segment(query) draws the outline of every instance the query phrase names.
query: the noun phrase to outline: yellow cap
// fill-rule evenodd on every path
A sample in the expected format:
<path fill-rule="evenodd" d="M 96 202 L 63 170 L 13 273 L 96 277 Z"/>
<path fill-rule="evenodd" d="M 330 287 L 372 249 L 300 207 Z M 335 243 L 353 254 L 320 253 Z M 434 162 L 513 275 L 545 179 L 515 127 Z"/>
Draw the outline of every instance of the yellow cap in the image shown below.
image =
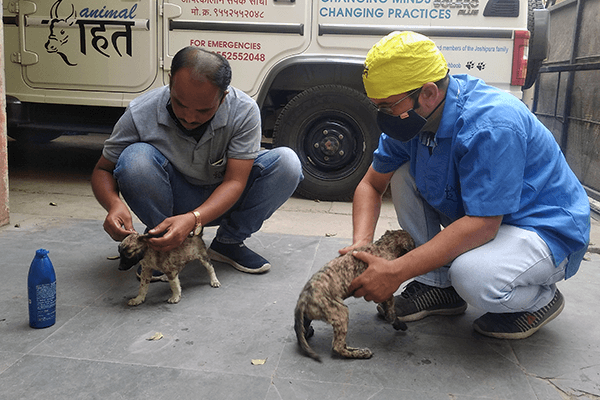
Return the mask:
<path fill-rule="evenodd" d="M 368 98 L 381 99 L 416 89 L 428 82 L 435 82 L 445 77 L 448 71 L 447 63 L 443 55 L 436 46 L 434 42 L 425 36 L 417 33 L 408 31 L 400 32 L 396 31 L 389 34 L 373 46 L 367 55 L 363 75 L 363 82 Z"/>

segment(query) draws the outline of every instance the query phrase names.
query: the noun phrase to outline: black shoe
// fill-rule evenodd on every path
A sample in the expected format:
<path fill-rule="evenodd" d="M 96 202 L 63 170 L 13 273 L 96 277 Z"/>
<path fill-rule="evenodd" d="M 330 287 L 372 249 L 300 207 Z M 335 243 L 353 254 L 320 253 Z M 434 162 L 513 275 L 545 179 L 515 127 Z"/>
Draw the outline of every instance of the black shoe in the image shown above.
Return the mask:
<path fill-rule="evenodd" d="M 404 322 L 416 321 L 431 315 L 458 315 L 464 313 L 467 307 L 467 303 L 458 295 L 453 287 L 443 288 L 439 288 L 423 284 L 415 281 L 409 283 L 401 294 L 395 297 L 395 305 L 397 317 Z M 385 313 L 384 307 L 378 304 L 377 308 L 379 315 L 383 316 Z"/>
<path fill-rule="evenodd" d="M 267 272 L 271 267 L 270 263 L 261 256 L 248 248 L 243 243 L 233 244 L 224 244 L 214 239 L 208 250 L 208 255 L 212 260 L 222 262 L 229 264 L 238 270 L 243 272 L 257 274 Z"/>
<path fill-rule="evenodd" d="M 564 307 L 565 302 L 563 296 L 557 289 L 554 297 L 546 306 L 535 312 L 497 313 L 487 313 L 474 321 L 473 326 L 475 330 L 483 335 L 496 338 L 507 339 L 523 339 L 529 337 L 546 324 L 560 314 Z"/>

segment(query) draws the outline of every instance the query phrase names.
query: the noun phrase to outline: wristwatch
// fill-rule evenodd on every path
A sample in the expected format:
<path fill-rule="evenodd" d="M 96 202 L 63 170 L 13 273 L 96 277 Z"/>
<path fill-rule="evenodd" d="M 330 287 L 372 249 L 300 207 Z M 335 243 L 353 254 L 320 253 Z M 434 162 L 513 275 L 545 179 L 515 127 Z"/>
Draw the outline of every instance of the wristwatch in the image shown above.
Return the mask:
<path fill-rule="evenodd" d="M 192 211 L 193 216 L 194 214 L 195 219 L 195 223 L 193 231 L 189 234 L 192 236 L 196 236 L 201 234 L 202 233 L 203 227 L 200 220 L 200 213 L 197 211 Z"/>

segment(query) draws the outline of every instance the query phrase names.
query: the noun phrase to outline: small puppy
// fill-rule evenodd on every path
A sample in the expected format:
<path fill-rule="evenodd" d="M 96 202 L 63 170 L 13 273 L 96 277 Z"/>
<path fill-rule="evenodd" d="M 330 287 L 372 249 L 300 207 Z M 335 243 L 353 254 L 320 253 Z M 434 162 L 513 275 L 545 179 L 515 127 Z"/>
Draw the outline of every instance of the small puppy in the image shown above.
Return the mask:
<path fill-rule="evenodd" d="M 306 354 L 317 361 L 321 361 L 320 357 L 308 345 L 307 339 L 314 334 L 314 329 L 310 326 L 312 320 L 322 320 L 332 325 L 334 330 L 333 351 L 346 358 L 370 358 L 373 353 L 367 348 L 362 349 L 347 347 L 346 339 L 349 317 L 348 307 L 342 302 L 353 294 L 348 292 L 348 288 L 353 279 L 358 276 L 367 269 L 368 265 L 354 257 L 350 252 L 332 260 L 311 277 L 300 294 L 295 311 L 295 322 L 294 326 L 299 345 Z M 358 251 L 365 251 L 374 255 L 390 260 L 397 258 L 414 248 L 414 241 L 408 233 L 402 230 L 388 231 L 376 242 L 356 249 Z M 407 330 L 406 324 L 396 318 L 393 295 L 382 304 L 386 312 L 385 319 L 392 324 L 396 330 Z"/>
<path fill-rule="evenodd" d="M 135 306 L 144 302 L 152 275 L 152 270 L 162 271 L 168 279 L 173 295 L 168 299 L 168 303 L 178 303 L 181 298 L 181 288 L 178 275 L 188 262 L 198 259 L 207 270 L 210 277 L 210 286 L 219 288 L 220 284 L 217 278 L 213 267 L 209 260 L 205 244 L 201 234 L 196 236 L 186 238 L 179 247 L 167 252 L 159 252 L 149 247 L 147 240 L 153 236 L 146 234 L 131 233 L 119 245 L 120 262 L 119 270 L 128 270 L 139 262 L 141 266 L 140 283 L 139 293 L 136 297 L 129 300 L 128 305 Z"/>

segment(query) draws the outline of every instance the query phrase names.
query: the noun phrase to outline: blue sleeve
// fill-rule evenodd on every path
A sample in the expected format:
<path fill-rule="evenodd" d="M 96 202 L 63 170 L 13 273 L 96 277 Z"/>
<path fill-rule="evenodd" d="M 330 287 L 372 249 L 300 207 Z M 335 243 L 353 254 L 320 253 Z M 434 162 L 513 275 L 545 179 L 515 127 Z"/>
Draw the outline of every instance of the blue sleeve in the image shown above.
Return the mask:
<path fill-rule="evenodd" d="M 391 138 L 384 133 L 382 133 L 379 139 L 378 148 L 374 151 L 372 166 L 375 171 L 383 174 L 395 171 L 406 162 L 410 160 L 410 155 L 409 148 L 407 144 Z"/>

